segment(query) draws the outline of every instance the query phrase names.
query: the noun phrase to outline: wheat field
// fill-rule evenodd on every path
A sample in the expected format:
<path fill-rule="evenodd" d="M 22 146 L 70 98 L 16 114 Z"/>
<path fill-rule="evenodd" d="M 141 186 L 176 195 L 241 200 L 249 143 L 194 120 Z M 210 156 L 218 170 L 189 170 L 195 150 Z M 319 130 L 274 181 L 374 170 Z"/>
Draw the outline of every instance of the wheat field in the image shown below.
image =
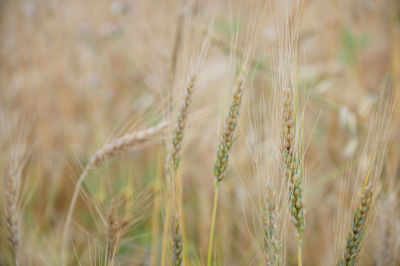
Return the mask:
<path fill-rule="evenodd" d="M 0 0 L 0 266 L 79 265 L 298 265 L 400 265 L 400 2 L 396 0 L 86 0 Z"/>

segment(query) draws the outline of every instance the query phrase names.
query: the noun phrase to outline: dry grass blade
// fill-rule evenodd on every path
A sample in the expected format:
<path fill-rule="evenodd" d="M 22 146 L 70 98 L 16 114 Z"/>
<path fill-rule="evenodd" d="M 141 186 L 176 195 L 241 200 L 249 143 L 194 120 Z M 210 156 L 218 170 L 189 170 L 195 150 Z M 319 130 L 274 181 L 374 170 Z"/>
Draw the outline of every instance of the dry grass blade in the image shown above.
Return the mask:
<path fill-rule="evenodd" d="M 61 264 L 64 265 L 65 261 L 65 257 L 66 247 L 68 240 L 70 224 L 72 219 L 72 216 L 81 186 L 84 180 L 87 176 L 90 170 L 97 168 L 104 161 L 114 155 L 118 153 L 126 150 L 136 145 L 150 140 L 156 136 L 162 133 L 167 126 L 167 122 L 162 122 L 156 126 L 150 128 L 142 131 L 132 133 L 125 135 L 120 138 L 109 143 L 99 150 L 90 158 L 89 162 L 86 166 L 78 180 L 76 185 L 68 211 L 64 227 L 62 244 L 61 253 Z"/>

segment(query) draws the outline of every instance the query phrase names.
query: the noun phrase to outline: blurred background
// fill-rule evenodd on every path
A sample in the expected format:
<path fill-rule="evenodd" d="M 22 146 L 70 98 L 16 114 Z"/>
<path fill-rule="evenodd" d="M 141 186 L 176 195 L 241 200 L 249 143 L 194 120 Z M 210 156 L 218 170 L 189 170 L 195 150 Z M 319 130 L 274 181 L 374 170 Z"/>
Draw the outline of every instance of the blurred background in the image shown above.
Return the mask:
<path fill-rule="evenodd" d="M 186 79 L 188 62 L 193 47 L 200 44 L 210 23 L 214 19 L 210 48 L 201 69 L 185 140 L 182 163 L 183 193 L 187 265 L 202 265 L 206 258 L 214 182 L 212 172 L 219 132 L 222 126 L 226 96 L 234 82 L 232 49 L 243 49 L 249 40 L 245 32 L 254 21 L 255 13 L 259 16 L 259 28 L 254 42 L 252 78 L 247 90 L 243 117 L 227 175 L 221 193 L 216 248 L 220 265 L 257 265 L 263 262 L 258 222 L 257 187 L 251 154 L 252 144 L 250 118 L 257 91 L 269 91 L 271 87 L 271 67 L 273 42 L 278 37 L 274 30 L 273 13 L 269 5 L 260 13 L 263 1 L 221 0 L 217 1 L 149 0 L 80 0 L 0 0 L 0 76 L 1 164 L 3 168 L 8 144 L 22 122 L 28 134 L 32 152 L 24 172 L 24 209 L 21 226 L 21 245 L 30 265 L 57 265 L 63 224 L 76 181 L 91 155 L 106 142 L 128 132 L 147 128 L 167 118 L 171 102 L 171 70 L 178 32 L 181 36 L 173 85 Z M 400 2 L 396 0 L 304 0 L 299 33 L 298 76 L 300 88 L 308 97 L 304 120 L 305 125 L 307 192 L 306 196 L 307 224 L 303 247 L 304 265 L 326 265 L 334 263 L 336 256 L 335 229 L 339 183 L 350 161 L 356 162 L 366 136 L 369 120 L 383 88 L 395 92 L 400 89 Z M 97 206 L 104 209 L 114 196 L 121 193 L 128 195 L 134 203 L 132 214 L 137 221 L 127 233 L 118 252 L 118 265 L 158 265 L 162 238 L 162 202 L 158 182 L 162 174 L 163 140 L 159 138 L 112 159 L 90 174 L 83 188 L 85 196 L 80 198 L 74 216 L 70 265 L 97 265 L 93 258 L 105 251 Z M 395 115 L 394 134 L 387 161 L 384 168 L 385 178 L 399 182 L 399 112 L 397 108 Z M 371 231 L 371 240 L 366 242 L 359 265 L 376 265 L 380 246 L 378 229 Z M 287 266 L 296 263 L 296 242 L 290 239 L 287 246 Z M 9 255 L 5 234 L 2 226 L 0 253 Z M 0 256 L 0 265 L 9 265 L 5 256 Z M 392 213 L 395 219 L 399 220 L 399 213 Z"/>

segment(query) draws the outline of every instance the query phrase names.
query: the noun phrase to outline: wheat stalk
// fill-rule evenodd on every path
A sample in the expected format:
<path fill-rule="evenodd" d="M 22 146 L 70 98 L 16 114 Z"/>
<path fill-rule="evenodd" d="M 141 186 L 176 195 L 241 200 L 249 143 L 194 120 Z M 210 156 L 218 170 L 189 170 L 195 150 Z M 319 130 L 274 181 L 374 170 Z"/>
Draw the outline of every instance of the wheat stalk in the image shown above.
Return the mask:
<path fill-rule="evenodd" d="M 152 224 L 151 228 L 152 236 L 151 253 L 149 265 L 152 266 L 158 265 L 158 259 L 157 253 L 158 255 L 159 238 L 158 238 L 160 230 L 159 225 L 159 216 L 161 208 L 162 200 L 162 191 L 161 187 L 164 170 L 163 157 L 163 153 L 160 151 L 157 157 L 157 164 L 156 179 L 153 186 L 154 192 L 153 204 L 152 217 Z"/>
<path fill-rule="evenodd" d="M 167 124 L 166 122 L 162 122 L 156 126 L 147 129 L 142 131 L 130 133 L 123 136 L 107 144 L 93 154 L 90 159 L 79 178 L 75 187 L 74 191 L 68 211 L 64 227 L 62 244 L 61 253 L 61 264 L 64 265 L 64 263 L 67 241 L 68 243 L 70 225 L 72 218 L 73 213 L 81 186 L 83 182 L 88 175 L 90 170 L 95 169 L 100 166 L 103 162 L 116 154 L 131 148 L 136 145 L 143 143 L 150 140 L 161 133 L 166 128 Z"/>

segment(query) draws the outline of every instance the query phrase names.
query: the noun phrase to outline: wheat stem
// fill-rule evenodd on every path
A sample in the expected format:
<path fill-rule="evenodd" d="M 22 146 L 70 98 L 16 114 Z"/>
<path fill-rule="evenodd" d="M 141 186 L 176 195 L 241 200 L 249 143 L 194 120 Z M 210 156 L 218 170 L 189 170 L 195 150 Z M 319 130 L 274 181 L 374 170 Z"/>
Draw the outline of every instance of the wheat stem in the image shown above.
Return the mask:
<path fill-rule="evenodd" d="M 302 242 L 300 239 L 298 242 L 298 266 L 302 266 Z"/>
<path fill-rule="evenodd" d="M 213 250 L 214 236 L 216 220 L 216 217 L 218 202 L 219 188 L 220 186 L 218 181 L 215 186 L 214 195 L 214 199 L 212 216 L 210 234 L 209 238 L 208 257 L 207 262 L 207 266 L 211 266 L 212 264 L 212 256 Z"/>
<path fill-rule="evenodd" d="M 163 239 L 161 255 L 161 266 L 165 266 L 166 265 L 166 261 L 167 247 L 169 231 L 170 216 L 170 205 L 168 202 L 166 208 L 165 219 L 163 229 Z"/>
<path fill-rule="evenodd" d="M 151 222 L 152 232 L 151 255 L 149 265 L 153 266 L 157 265 L 158 259 L 158 255 L 157 257 L 158 252 L 159 240 L 159 216 L 161 208 L 162 193 L 161 188 L 162 179 L 163 173 L 163 159 L 162 152 L 159 152 L 157 160 L 157 166 L 156 179 L 154 185 L 154 196 L 153 203 L 152 220 Z"/>

